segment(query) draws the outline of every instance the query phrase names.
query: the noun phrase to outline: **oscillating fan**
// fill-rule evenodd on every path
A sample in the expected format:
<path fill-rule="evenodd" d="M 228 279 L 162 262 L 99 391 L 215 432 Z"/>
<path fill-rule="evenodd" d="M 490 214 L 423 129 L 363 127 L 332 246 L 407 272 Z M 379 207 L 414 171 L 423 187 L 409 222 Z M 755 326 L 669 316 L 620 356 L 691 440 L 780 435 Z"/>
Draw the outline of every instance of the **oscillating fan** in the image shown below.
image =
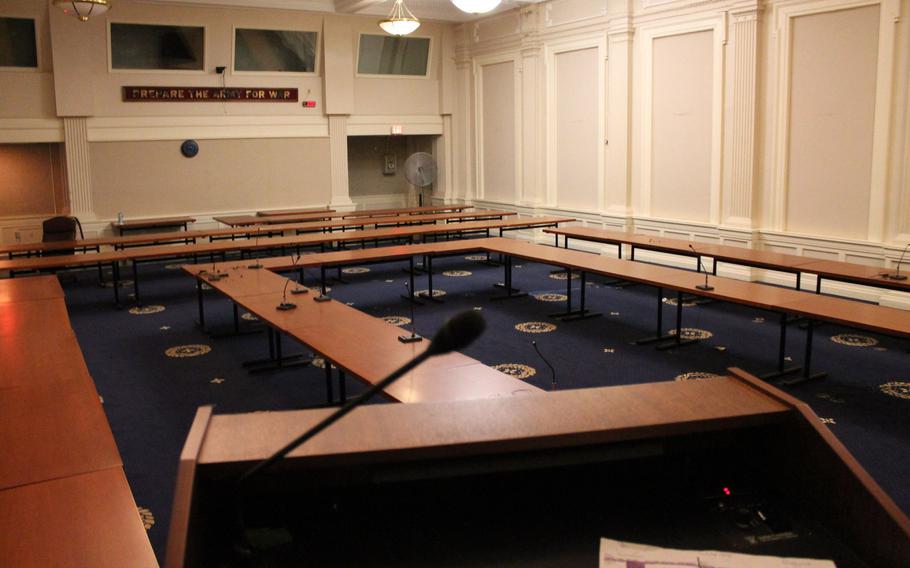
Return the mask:
<path fill-rule="evenodd" d="M 431 154 L 424 152 L 417 152 L 408 157 L 404 165 L 405 177 L 409 183 L 418 188 L 419 207 L 423 205 L 423 188 L 430 186 L 434 183 L 437 177 L 437 165 L 435 159 Z"/>

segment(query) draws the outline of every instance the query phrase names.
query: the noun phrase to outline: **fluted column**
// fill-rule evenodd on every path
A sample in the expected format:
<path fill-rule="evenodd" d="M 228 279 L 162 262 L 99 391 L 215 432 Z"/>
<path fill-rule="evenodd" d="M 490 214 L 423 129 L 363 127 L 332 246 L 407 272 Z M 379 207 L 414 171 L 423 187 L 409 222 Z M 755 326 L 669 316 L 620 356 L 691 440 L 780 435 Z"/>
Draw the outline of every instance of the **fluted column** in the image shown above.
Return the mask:
<path fill-rule="evenodd" d="M 91 220 L 95 218 L 92 189 L 92 174 L 90 150 L 87 133 L 87 119 L 83 117 L 63 117 L 66 163 L 66 170 L 71 214 L 83 220 Z"/>
<path fill-rule="evenodd" d="M 632 168 L 631 164 L 632 124 L 632 66 L 634 30 L 630 14 L 622 14 L 610 20 L 607 36 L 608 42 L 608 60 L 609 78 L 607 100 L 607 149 L 605 175 L 605 202 L 603 206 L 606 212 L 616 215 L 627 216 L 632 215 Z"/>
<path fill-rule="evenodd" d="M 733 27 L 732 109 L 731 118 L 730 173 L 723 195 L 722 222 L 725 226 L 748 228 L 753 226 L 753 211 L 755 168 L 756 108 L 757 58 L 758 40 L 758 9 L 755 5 L 731 12 Z"/>
<path fill-rule="evenodd" d="M 331 201 L 330 205 L 335 208 L 353 208 L 353 203 L 350 198 L 349 191 L 347 131 L 346 132 L 347 115 L 328 115 L 328 121 L 330 144 Z"/>

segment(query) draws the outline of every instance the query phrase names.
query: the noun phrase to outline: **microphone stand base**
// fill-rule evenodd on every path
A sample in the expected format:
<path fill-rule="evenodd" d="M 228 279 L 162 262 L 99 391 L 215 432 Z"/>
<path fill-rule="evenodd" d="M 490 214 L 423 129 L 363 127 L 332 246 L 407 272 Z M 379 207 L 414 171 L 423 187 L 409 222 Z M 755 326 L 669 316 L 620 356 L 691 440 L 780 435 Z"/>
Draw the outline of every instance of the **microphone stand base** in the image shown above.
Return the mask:
<path fill-rule="evenodd" d="M 907 276 L 905 275 L 893 274 L 895 275 L 888 274 L 884 274 L 883 277 L 890 280 L 897 281 L 902 281 L 907 280 Z"/>
<path fill-rule="evenodd" d="M 305 288 L 296 288 L 291 290 L 291 293 L 295 295 L 306 294 L 310 291 L 308 289 L 304 287 Z"/>
<path fill-rule="evenodd" d="M 422 341 L 423 337 L 413 333 L 409 335 L 398 336 L 398 340 L 403 343 L 413 343 Z"/>
<path fill-rule="evenodd" d="M 323 294 L 318 295 L 320 296 L 315 296 L 314 295 L 313 300 L 317 302 L 326 302 L 331 300 L 330 296 Z"/>
<path fill-rule="evenodd" d="M 297 305 L 293 303 L 287 302 L 282 302 L 276 306 L 276 309 L 280 311 L 288 311 L 297 308 Z"/>
<path fill-rule="evenodd" d="M 252 269 L 260 269 L 264 267 L 265 266 L 260 263 L 255 263 L 257 264 L 248 265 L 247 268 Z"/>
<path fill-rule="evenodd" d="M 714 290 L 714 287 L 706 284 L 704 285 L 696 285 L 695 288 L 699 290 L 706 291 L 710 291 Z"/>

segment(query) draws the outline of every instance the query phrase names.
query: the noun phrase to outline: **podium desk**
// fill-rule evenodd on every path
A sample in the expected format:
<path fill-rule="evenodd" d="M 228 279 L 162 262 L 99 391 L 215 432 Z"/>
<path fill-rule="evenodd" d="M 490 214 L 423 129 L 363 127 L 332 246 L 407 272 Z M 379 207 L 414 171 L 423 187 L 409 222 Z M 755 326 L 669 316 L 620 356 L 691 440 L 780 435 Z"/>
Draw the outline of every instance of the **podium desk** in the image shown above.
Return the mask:
<path fill-rule="evenodd" d="M 596 566 L 598 538 L 604 536 L 656 545 L 834 559 L 839 568 L 902 566 L 910 557 L 910 522 L 806 405 L 734 368 L 731 377 L 576 390 L 507 398 L 361 407 L 242 487 L 245 527 L 282 538 L 279 545 L 256 552 L 269 566 Z M 206 406 L 198 411 L 181 456 L 165 565 L 171 568 L 217 565 L 230 557 L 236 533 L 236 477 L 329 414 L 329 409 L 215 416 Z"/>

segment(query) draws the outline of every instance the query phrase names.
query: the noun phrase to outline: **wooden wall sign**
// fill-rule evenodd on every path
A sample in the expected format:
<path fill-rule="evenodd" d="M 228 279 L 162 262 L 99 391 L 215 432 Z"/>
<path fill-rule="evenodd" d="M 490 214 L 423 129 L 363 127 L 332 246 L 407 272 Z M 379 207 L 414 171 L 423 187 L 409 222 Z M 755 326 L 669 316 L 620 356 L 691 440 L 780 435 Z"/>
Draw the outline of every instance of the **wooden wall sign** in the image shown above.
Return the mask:
<path fill-rule="evenodd" d="M 259 88 L 237 87 L 226 88 L 218 87 L 171 87 L 149 86 L 123 86 L 122 90 L 123 102 L 290 102 L 294 103 L 298 101 L 298 88 Z"/>

